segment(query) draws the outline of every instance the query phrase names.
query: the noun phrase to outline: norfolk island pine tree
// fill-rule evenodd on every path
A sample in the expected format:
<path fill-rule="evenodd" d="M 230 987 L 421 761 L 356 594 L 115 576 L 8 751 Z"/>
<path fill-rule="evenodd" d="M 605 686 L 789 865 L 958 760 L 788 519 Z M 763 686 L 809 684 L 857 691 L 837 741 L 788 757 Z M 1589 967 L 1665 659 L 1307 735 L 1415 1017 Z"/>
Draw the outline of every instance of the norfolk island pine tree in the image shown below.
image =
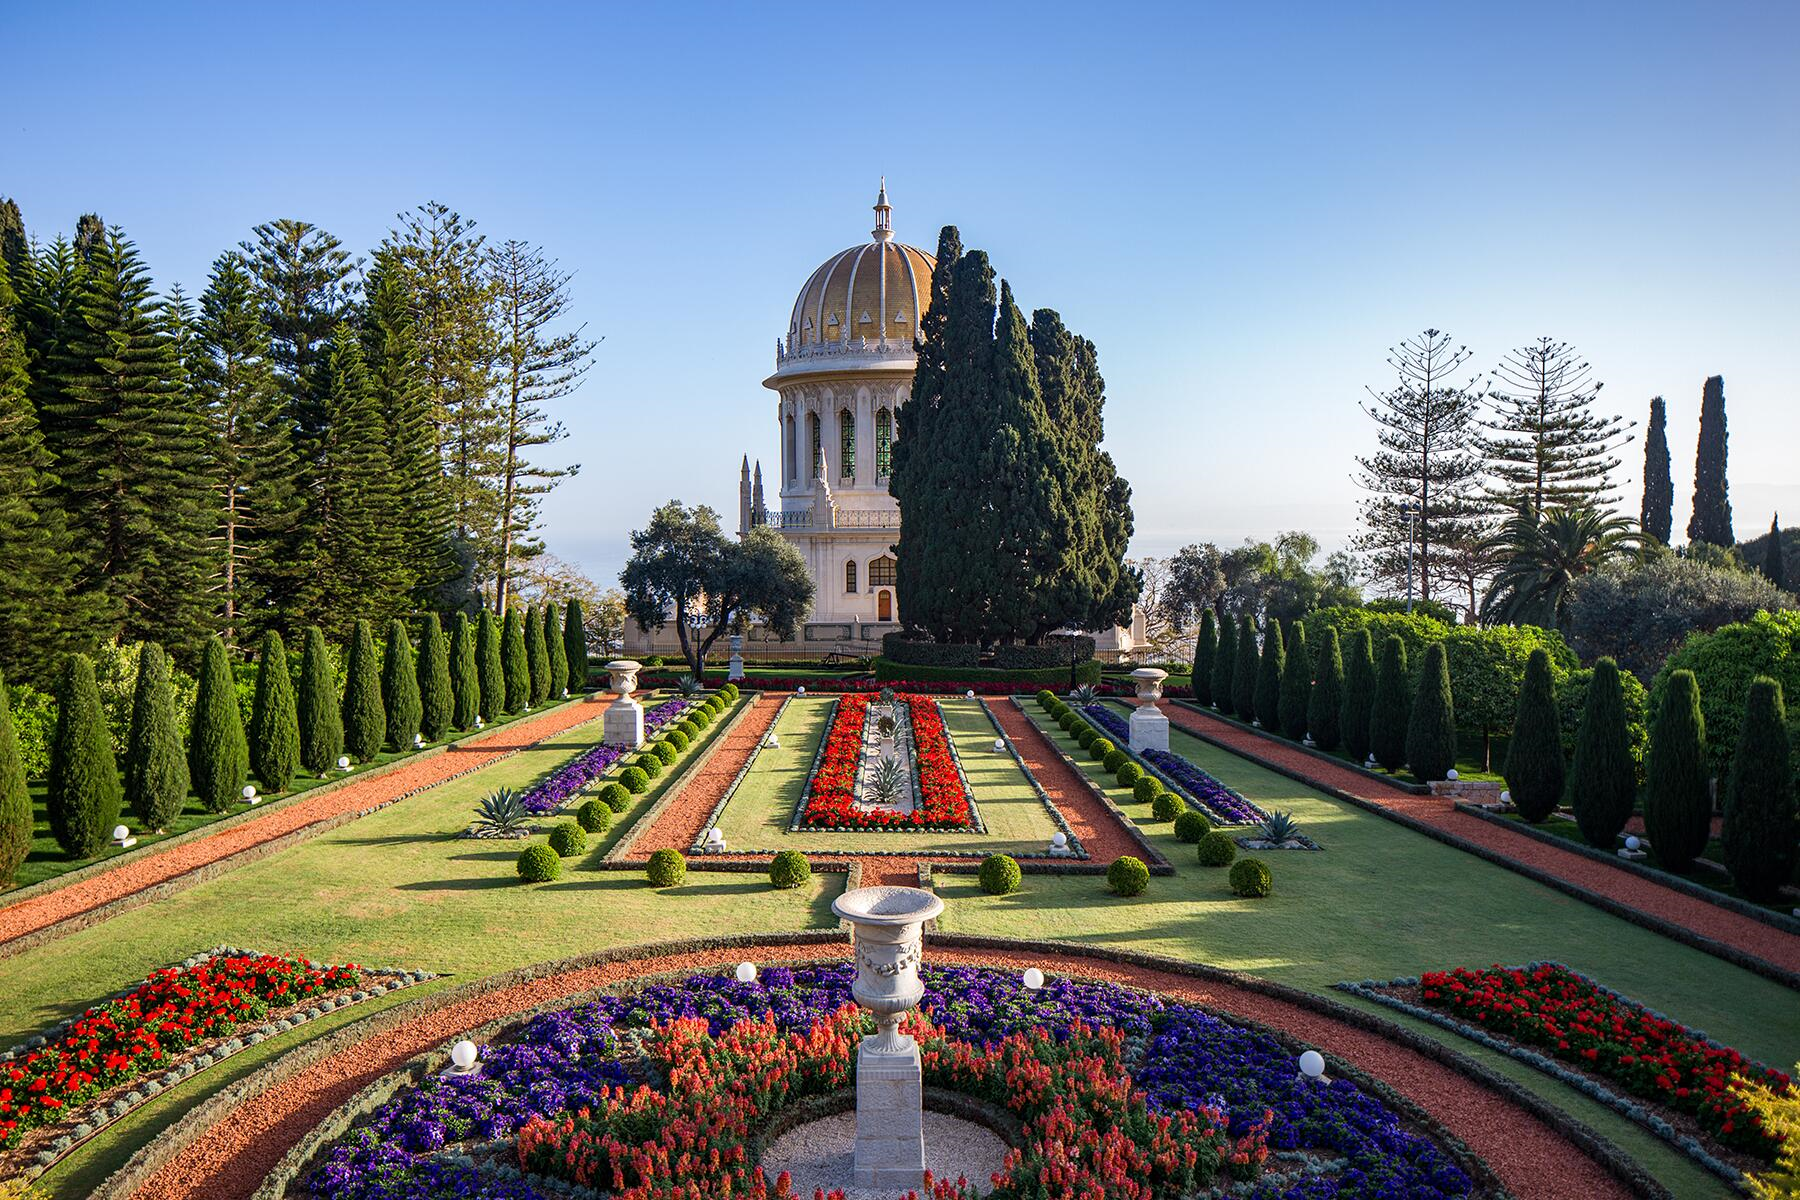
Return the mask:
<path fill-rule="evenodd" d="M 355 622 L 347 654 L 345 691 L 342 706 L 345 749 L 352 758 L 362 762 L 371 761 L 380 750 L 386 738 L 386 715 L 381 693 L 379 665 L 368 621 L 360 619 Z"/>
<path fill-rule="evenodd" d="M 1233 694 L 1233 670 L 1237 654 L 1236 644 L 1237 630 L 1236 622 L 1227 617 L 1219 622 L 1218 644 L 1215 651 L 1210 691 L 1212 706 L 1221 711 L 1230 710 Z"/>
<path fill-rule="evenodd" d="M 479 711 L 481 719 L 491 722 L 504 711 L 506 696 L 506 682 L 501 656 L 500 629 L 492 611 L 483 608 L 476 625 L 475 647 L 476 669 L 479 680 Z"/>
<path fill-rule="evenodd" d="M 547 602 L 544 607 L 543 632 L 549 671 L 550 698 L 562 698 L 568 686 L 568 664 L 559 610 L 553 602 Z"/>
<path fill-rule="evenodd" d="M 1704 722 L 1697 679 L 1691 670 L 1675 670 L 1664 683 L 1651 730 L 1646 771 L 1644 806 L 1645 832 L 1660 864 L 1667 870 L 1685 874 L 1705 848 L 1711 834 L 1712 804 Z"/>
<path fill-rule="evenodd" d="M 1595 663 L 1577 736 L 1569 781 L 1569 800 L 1584 839 L 1593 846 L 1610 851 L 1632 812 L 1636 796 L 1636 765 L 1630 753 L 1630 739 L 1618 666 L 1614 660 L 1605 656 Z"/>
<path fill-rule="evenodd" d="M 1739 889 L 1754 900 L 1772 903 L 1780 898 L 1782 885 L 1791 878 L 1795 863 L 1797 830 L 1792 759 L 1781 684 L 1775 679 L 1760 675 L 1751 684 L 1726 786 L 1722 835 L 1725 863 Z"/>
<path fill-rule="evenodd" d="M 454 716 L 454 695 L 451 677 L 448 645 L 437 613 L 427 612 L 422 619 L 422 633 L 416 665 L 416 681 L 420 698 L 420 731 L 428 742 L 435 742 L 443 738 L 450 730 Z"/>
<path fill-rule="evenodd" d="M 1351 632 L 1345 666 L 1343 692 L 1339 721 L 1339 735 L 1344 748 L 1359 765 L 1368 759 L 1370 751 L 1370 733 L 1373 717 L 1375 674 L 1371 632 L 1365 628 Z"/>
<path fill-rule="evenodd" d="M 568 688 L 573 695 L 587 690 L 589 678 L 589 664 L 583 606 L 578 598 L 570 598 L 564 616 L 564 641 L 568 670 Z"/>
<path fill-rule="evenodd" d="M 1318 749 L 1334 751 L 1341 745 L 1340 718 L 1343 699 L 1343 662 L 1336 628 L 1327 627 L 1321 640 L 1314 671 L 1315 677 L 1309 693 L 1307 715 L 1308 731 Z"/>
<path fill-rule="evenodd" d="M 122 788 L 90 660 L 84 654 L 71 654 L 66 661 L 58 695 L 57 718 L 49 766 L 47 805 L 53 835 L 66 854 L 78 858 L 92 857 L 102 849 L 119 816 Z"/>
<path fill-rule="evenodd" d="M 413 748 L 415 738 L 422 730 L 422 700 L 418 684 L 418 671 L 405 623 L 396 617 L 389 622 L 381 680 L 387 738 L 397 751 L 406 752 Z"/>
<path fill-rule="evenodd" d="M 191 782 L 183 736 L 178 721 L 170 658 L 157 643 L 146 643 L 141 651 L 124 767 L 125 798 L 142 829 L 161 832 L 174 821 L 186 804 Z"/>
<path fill-rule="evenodd" d="M 1235 660 L 1232 673 L 1232 708 L 1240 720 L 1253 722 L 1255 715 L 1255 697 L 1260 658 L 1254 627 L 1246 614 L 1239 617 Z"/>
<path fill-rule="evenodd" d="M 209 813 L 225 813 L 239 800 L 249 772 L 249 751 L 228 653 L 222 640 L 215 635 L 207 640 L 202 660 L 188 746 L 189 767 L 195 794 Z"/>
<path fill-rule="evenodd" d="M 3 674 L 0 674 L 0 887 L 12 884 L 17 869 L 29 852 L 34 822 L 31 799 L 10 708 L 10 703 Z"/>
<path fill-rule="evenodd" d="M 449 657 L 453 702 L 452 725 L 459 730 L 472 729 L 480 715 L 481 701 L 481 687 L 475 645 L 475 633 L 465 613 L 458 611 L 452 618 Z"/>
<path fill-rule="evenodd" d="M 1512 801 L 1525 821 L 1539 824 L 1553 814 L 1563 795 L 1566 775 L 1550 657 L 1542 647 L 1530 652 L 1524 674 L 1513 729 L 1502 771 Z"/>
<path fill-rule="evenodd" d="M 270 628 L 261 639 L 250 732 L 251 765 L 264 792 L 271 795 L 286 791 L 300 765 L 300 736 L 295 697 L 283 642 L 278 632 Z"/>
<path fill-rule="evenodd" d="M 1194 700 L 1201 704 L 1210 704 L 1212 699 L 1212 678 L 1215 656 L 1218 649 L 1218 630 L 1213 611 L 1209 607 L 1202 612 L 1191 671 L 1191 688 Z"/>
<path fill-rule="evenodd" d="M 1410 710 L 1406 747 L 1407 759 L 1413 774 L 1423 782 L 1445 779 L 1456 763 L 1456 730 L 1447 652 L 1442 642 L 1434 642 L 1427 648 L 1415 697 Z"/>
<path fill-rule="evenodd" d="M 529 706 L 532 686 L 521 611 L 514 605 L 506 614 L 502 629 L 501 647 L 506 711 L 515 713 Z"/>
<path fill-rule="evenodd" d="M 1376 675 L 1369 739 L 1371 752 L 1379 765 L 1391 773 L 1396 772 L 1405 764 L 1407 730 L 1409 723 L 1408 671 L 1404 644 L 1398 636 L 1390 636 L 1384 646 Z"/>
<path fill-rule="evenodd" d="M 1312 674 L 1311 658 L 1307 651 L 1304 627 L 1295 622 L 1291 629 L 1287 658 L 1280 686 L 1279 713 L 1281 733 L 1292 740 L 1301 741 L 1307 736 Z"/>
<path fill-rule="evenodd" d="M 323 777 L 335 764 L 343 749 L 344 732 L 335 674 L 323 632 L 317 625 L 308 627 L 304 637 L 297 709 L 300 727 L 300 763 L 311 775 Z"/>

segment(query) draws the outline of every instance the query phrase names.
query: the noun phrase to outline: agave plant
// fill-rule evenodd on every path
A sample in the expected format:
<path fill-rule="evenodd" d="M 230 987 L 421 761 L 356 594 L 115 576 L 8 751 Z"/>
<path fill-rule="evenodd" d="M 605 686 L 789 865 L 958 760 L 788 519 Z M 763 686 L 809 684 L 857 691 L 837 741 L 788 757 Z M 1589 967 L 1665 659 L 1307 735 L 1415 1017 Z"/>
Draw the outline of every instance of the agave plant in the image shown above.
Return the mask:
<path fill-rule="evenodd" d="M 883 715 L 878 719 L 876 726 L 878 735 L 884 739 L 891 739 L 895 736 L 897 729 L 897 723 L 893 715 Z"/>
<path fill-rule="evenodd" d="M 1280 810 L 1272 810 L 1260 827 L 1262 839 L 1278 844 L 1295 839 L 1298 835 L 1298 825 L 1291 813 Z"/>
<path fill-rule="evenodd" d="M 471 832 L 481 837 L 506 837 L 515 836 L 525 831 L 529 814 L 524 806 L 521 794 L 503 786 L 492 795 L 481 800 L 476 809 L 475 819 L 471 826 Z"/>
<path fill-rule="evenodd" d="M 1071 690 L 1070 699 L 1071 704 L 1084 705 L 1095 703 L 1099 697 L 1097 688 L 1089 684 L 1081 684 Z"/>
<path fill-rule="evenodd" d="M 869 790 L 872 798 L 875 802 L 883 804 L 893 804 L 898 801 L 904 781 L 903 771 L 899 760 L 892 756 L 885 756 L 877 767 L 871 778 Z"/>
<path fill-rule="evenodd" d="M 703 682 L 690 673 L 681 676 L 677 683 L 677 689 L 680 694 L 686 696 L 696 695 L 704 690 Z"/>
<path fill-rule="evenodd" d="M 890 708 L 895 705 L 897 698 L 895 691 L 891 686 L 885 686 L 879 690 L 877 699 L 879 703 Z"/>

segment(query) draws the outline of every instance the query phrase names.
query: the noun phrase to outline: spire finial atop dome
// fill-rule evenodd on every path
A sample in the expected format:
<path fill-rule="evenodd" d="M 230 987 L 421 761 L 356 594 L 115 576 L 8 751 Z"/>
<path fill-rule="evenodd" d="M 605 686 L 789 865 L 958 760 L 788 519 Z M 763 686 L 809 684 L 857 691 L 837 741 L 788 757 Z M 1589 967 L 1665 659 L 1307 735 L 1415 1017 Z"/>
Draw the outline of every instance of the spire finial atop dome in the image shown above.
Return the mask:
<path fill-rule="evenodd" d="M 882 242 L 890 241 L 893 236 L 891 225 L 891 210 L 885 188 L 885 176 L 882 176 L 877 201 L 873 208 L 876 214 L 876 228 L 871 232 L 875 240 Z"/>

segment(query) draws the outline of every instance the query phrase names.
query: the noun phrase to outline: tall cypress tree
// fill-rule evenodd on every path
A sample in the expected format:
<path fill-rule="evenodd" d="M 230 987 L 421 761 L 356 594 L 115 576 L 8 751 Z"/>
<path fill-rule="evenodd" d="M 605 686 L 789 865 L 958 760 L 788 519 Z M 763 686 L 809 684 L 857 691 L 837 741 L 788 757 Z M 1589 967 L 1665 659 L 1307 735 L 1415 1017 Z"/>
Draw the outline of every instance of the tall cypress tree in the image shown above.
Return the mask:
<path fill-rule="evenodd" d="M 1308 698 L 1307 719 L 1308 731 L 1316 746 L 1327 751 L 1336 750 L 1341 743 L 1340 718 L 1344 692 L 1343 663 L 1336 628 L 1326 627 L 1316 659 L 1315 675 Z"/>
<path fill-rule="evenodd" d="M 422 700 L 412 646 L 404 622 L 397 618 L 389 621 L 381 681 L 387 736 L 397 751 L 406 752 L 413 748 L 415 736 L 420 733 L 422 721 Z"/>
<path fill-rule="evenodd" d="M 239 800 L 249 771 L 249 750 L 227 651 L 218 636 L 208 638 L 202 659 L 189 739 L 189 766 L 195 792 L 204 807 L 212 813 L 225 813 Z"/>
<path fill-rule="evenodd" d="M 161 832 L 173 822 L 185 807 L 191 780 L 182 734 L 179 727 L 169 659 L 159 644 L 145 643 L 140 653 L 138 675 L 135 683 L 124 770 L 125 796 L 142 829 Z"/>
<path fill-rule="evenodd" d="M 34 831 L 34 814 L 22 758 L 20 753 L 3 672 L 0 672 L 0 886 L 10 885 L 29 851 Z"/>
<path fill-rule="evenodd" d="M 1559 717 L 1549 656 L 1541 646 L 1530 653 L 1522 682 L 1511 740 L 1502 770 L 1513 803 L 1528 822 L 1541 823 L 1554 813 L 1564 794 L 1565 772 Z"/>
<path fill-rule="evenodd" d="M 569 679 L 568 685 L 572 694 L 578 694 L 587 690 L 589 683 L 589 666 L 587 646 L 587 638 L 581 601 L 577 598 L 571 598 L 567 605 L 564 624 L 564 645 L 568 665 Z"/>
<path fill-rule="evenodd" d="M 561 618 L 557 607 L 553 602 L 544 605 L 543 632 L 549 674 L 550 694 L 551 698 L 560 698 L 567 695 L 568 681 L 568 666 Z"/>
<path fill-rule="evenodd" d="M 1445 645 L 1440 641 L 1428 645 L 1409 718 L 1406 745 L 1407 760 L 1414 775 L 1423 782 L 1445 779 L 1456 762 L 1456 731 L 1450 674 Z"/>
<path fill-rule="evenodd" d="M 479 711 L 483 720 L 492 721 L 505 710 L 507 691 L 505 674 L 502 662 L 500 629 L 491 610 L 483 609 L 476 626 L 475 648 L 476 668 L 479 680 Z"/>
<path fill-rule="evenodd" d="M 1249 614 L 1241 614 L 1238 621 L 1235 659 L 1232 675 L 1232 707 L 1237 717 L 1244 721 L 1254 721 L 1256 713 L 1256 696 L 1259 666 L 1259 649 L 1254 627 Z"/>
<path fill-rule="evenodd" d="M 1646 434 L 1640 523 L 1644 532 L 1666 545 L 1672 534 L 1673 483 L 1666 425 L 1666 407 L 1663 397 L 1657 396 L 1650 401 L 1649 423 Z"/>
<path fill-rule="evenodd" d="M 1278 707 L 1280 728 L 1284 736 L 1296 741 L 1302 740 L 1308 732 L 1308 711 L 1312 686 L 1312 671 L 1306 645 L 1304 627 L 1295 621 L 1290 627 L 1286 660 L 1281 681 Z"/>
<path fill-rule="evenodd" d="M 918 325 L 917 361 L 908 402 L 898 408 L 889 489 L 904 516 L 896 550 L 896 592 L 898 616 L 909 630 L 932 629 L 940 622 L 941 602 L 922 573 L 935 535 L 948 527 L 953 515 L 946 509 L 955 493 L 941 470 L 939 414 L 944 390 L 949 348 L 947 336 L 956 266 L 963 253 L 959 233 L 953 225 L 941 229 L 930 287 L 931 300 Z M 572 677 L 585 687 L 585 675 L 572 670 Z"/>
<path fill-rule="evenodd" d="M 343 749 L 344 731 L 335 675 L 323 631 L 316 625 L 307 628 L 303 646 L 300 684 L 297 707 L 300 730 L 300 763 L 313 775 L 322 776 L 335 764 Z"/>
<path fill-rule="evenodd" d="M 1274 616 L 1265 617 L 1262 651 L 1258 669 L 1254 701 L 1256 718 L 1261 727 L 1272 733 L 1281 731 L 1281 701 L 1282 679 L 1286 665 L 1286 652 L 1281 624 Z"/>
<path fill-rule="evenodd" d="M 1735 544 L 1728 490 L 1727 459 L 1727 426 L 1722 376 L 1712 376 L 1705 381 L 1700 418 L 1700 428 L 1697 447 L 1693 509 L 1687 531 L 1690 541 L 1730 548 Z"/>
<path fill-rule="evenodd" d="M 1408 670 L 1404 644 L 1398 636 L 1390 636 L 1384 645 L 1376 674 L 1369 738 L 1371 752 L 1379 765 L 1391 773 L 1399 770 L 1406 762 L 1406 742 L 1410 719 L 1408 691 Z"/>
<path fill-rule="evenodd" d="M 1786 588 L 1785 566 L 1779 515 L 1775 514 L 1772 519 L 1768 540 L 1761 566 L 1761 572 L 1778 588 Z"/>
<path fill-rule="evenodd" d="M 1358 764 L 1365 762 L 1370 754 L 1370 734 L 1373 719 L 1376 672 L 1372 648 L 1372 635 L 1369 629 L 1363 628 L 1351 632 L 1348 657 L 1346 662 L 1343 700 L 1340 708 L 1339 733 L 1344 748 Z"/>
<path fill-rule="evenodd" d="M 1211 683 L 1215 657 L 1218 650 L 1218 631 L 1213 612 L 1209 607 L 1202 614 L 1191 671 L 1191 688 L 1195 701 L 1202 704 L 1210 703 L 1212 696 Z"/>
<path fill-rule="evenodd" d="M 1631 814 L 1636 798 L 1636 767 L 1630 752 L 1630 740 L 1619 673 L 1615 660 L 1604 657 L 1596 662 L 1589 685 L 1569 779 L 1570 800 L 1580 831 L 1589 845 L 1610 850 Z"/>
<path fill-rule="evenodd" d="M 1755 901 L 1772 903 L 1780 898 L 1781 888 L 1792 876 L 1800 827 L 1796 819 L 1793 770 L 1783 694 L 1779 681 L 1765 676 L 1753 679 L 1747 697 L 1743 720 L 1727 780 L 1721 836 L 1725 861 L 1739 890 Z"/>
<path fill-rule="evenodd" d="M 450 676 L 453 694 L 452 725 L 459 730 L 467 730 L 473 727 L 481 712 L 481 686 L 475 646 L 475 634 L 465 614 L 460 611 L 454 614 L 450 639 Z"/>
<path fill-rule="evenodd" d="M 1663 868 L 1685 874 L 1705 848 L 1711 833 L 1711 798 L 1704 723 L 1697 680 L 1692 670 L 1674 671 L 1665 682 L 1650 736 L 1644 809 L 1645 830 Z"/>
<path fill-rule="evenodd" d="M 1233 684 L 1233 672 L 1237 655 L 1237 623 L 1226 616 L 1219 624 L 1218 646 L 1215 652 L 1211 680 L 1211 701 L 1216 709 L 1227 712 L 1232 706 Z"/>
<path fill-rule="evenodd" d="M 529 705 L 531 692 L 531 678 L 521 615 L 516 605 L 507 611 L 502 629 L 501 648 L 505 709 L 509 712 L 519 712 Z"/>
<path fill-rule="evenodd" d="M 264 633 L 260 644 L 250 734 L 252 766 L 265 794 L 278 794 L 287 790 L 300 764 L 300 729 L 293 686 L 284 642 L 279 633 L 272 629 Z"/>
<path fill-rule="evenodd" d="M 360 619 L 355 622 L 347 651 L 345 688 L 342 707 L 346 751 L 358 761 L 367 762 L 378 754 L 386 738 L 386 717 L 381 688 L 380 669 L 369 623 Z"/>
<path fill-rule="evenodd" d="M 416 684 L 420 702 L 420 730 L 427 742 L 435 742 L 443 738 L 452 727 L 455 716 L 455 698 L 450 665 L 449 645 L 436 613 L 425 613 L 416 669 Z"/>
<path fill-rule="evenodd" d="M 85 655 L 73 654 L 67 660 L 58 697 L 57 721 L 51 751 L 48 781 L 47 809 L 53 834 L 64 852 L 75 858 L 90 858 L 104 847 L 120 812 L 122 789 L 91 662 Z"/>
<path fill-rule="evenodd" d="M 14 199 L 7 197 L 0 200 L 0 265 L 16 279 L 20 274 L 30 251 L 21 210 Z"/>
<path fill-rule="evenodd" d="M 542 615 L 538 608 L 527 606 L 524 624 L 524 641 L 528 669 L 530 702 L 534 705 L 540 704 L 550 695 L 549 658 L 545 642 Z"/>

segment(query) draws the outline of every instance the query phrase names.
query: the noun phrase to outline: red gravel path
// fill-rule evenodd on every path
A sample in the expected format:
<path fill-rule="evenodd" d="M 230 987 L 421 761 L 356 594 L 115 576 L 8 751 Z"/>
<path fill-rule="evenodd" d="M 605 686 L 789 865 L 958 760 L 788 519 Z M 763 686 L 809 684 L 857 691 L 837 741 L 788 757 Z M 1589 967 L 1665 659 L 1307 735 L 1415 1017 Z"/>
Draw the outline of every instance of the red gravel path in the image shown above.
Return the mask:
<path fill-rule="evenodd" d="M 1630 1192 L 1555 1130 L 1503 1096 L 1417 1052 L 1314 1011 L 1227 984 L 1207 982 L 1139 966 L 1052 955 L 936 948 L 930 951 L 932 962 L 1040 967 L 1157 990 L 1253 1020 L 1324 1047 L 1410 1098 L 1487 1162 L 1519 1200 L 1589 1200 L 1628 1197 Z M 250 1194 L 285 1153 L 348 1097 L 419 1053 L 440 1046 L 466 1030 L 543 1003 L 648 974 L 722 966 L 757 952 L 741 948 L 668 956 L 576 970 L 508 988 L 427 1013 L 329 1057 L 250 1098 L 165 1165 L 137 1194 L 165 1200 L 232 1200 Z M 844 957 L 846 946 L 769 947 L 766 957 L 781 960 Z"/>
<path fill-rule="evenodd" d="M 0 909 L 0 952 L 6 943 L 322 821 L 378 807 L 492 763 L 602 715 L 611 699 L 572 703 L 462 741 L 441 753 L 288 805 L 256 818 L 165 849 L 154 846 L 120 861 L 119 865 L 67 886 Z"/>
<path fill-rule="evenodd" d="M 1800 937 L 1626 871 L 1608 866 L 1456 810 L 1451 799 L 1411 793 L 1230 723 L 1179 705 L 1163 706 L 1174 724 L 1216 741 L 1255 760 L 1266 762 L 1427 824 L 1517 862 L 1599 894 L 1793 972 L 1800 971 Z"/>

